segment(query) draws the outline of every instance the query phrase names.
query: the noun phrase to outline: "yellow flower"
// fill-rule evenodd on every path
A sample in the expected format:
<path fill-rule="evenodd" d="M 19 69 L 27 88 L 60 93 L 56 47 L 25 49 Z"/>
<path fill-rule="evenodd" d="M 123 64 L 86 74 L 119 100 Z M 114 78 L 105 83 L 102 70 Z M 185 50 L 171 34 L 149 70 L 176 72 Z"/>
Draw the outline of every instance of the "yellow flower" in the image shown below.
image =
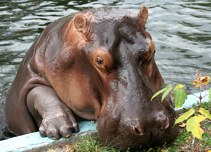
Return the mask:
<path fill-rule="evenodd" d="M 192 82 L 190 83 L 193 85 L 197 88 L 200 88 L 201 86 L 200 80 L 199 82 L 197 79 Z"/>
<path fill-rule="evenodd" d="M 195 80 L 190 84 L 194 85 L 196 88 L 201 88 L 203 84 L 204 85 L 208 85 L 210 82 L 210 77 L 208 76 L 197 76 Z"/>
<path fill-rule="evenodd" d="M 208 76 L 203 76 L 205 77 L 200 77 L 202 85 L 203 84 L 204 85 L 208 85 L 210 82 L 210 77 Z"/>

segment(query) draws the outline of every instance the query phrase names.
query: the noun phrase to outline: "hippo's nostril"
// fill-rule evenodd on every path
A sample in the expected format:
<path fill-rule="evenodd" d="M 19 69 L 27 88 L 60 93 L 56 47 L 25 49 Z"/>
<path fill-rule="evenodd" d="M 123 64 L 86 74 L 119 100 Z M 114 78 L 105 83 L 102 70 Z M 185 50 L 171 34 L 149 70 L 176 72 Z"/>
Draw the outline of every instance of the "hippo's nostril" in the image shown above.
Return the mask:
<path fill-rule="evenodd" d="M 160 112 L 157 116 L 156 120 L 158 124 L 161 128 L 159 129 L 163 130 L 167 129 L 170 125 L 170 121 L 168 116 L 163 112 Z"/>
<path fill-rule="evenodd" d="M 166 117 L 166 120 L 164 122 L 164 128 L 166 129 L 170 126 L 170 122 L 168 117 Z"/>
<path fill-rule="evenodd" d="M 133 131 L 137 134 L 141 136 L 142 135 L 144 135 L 144 131 L 143 131 L 142 127 L 141 127 L 137 125 L 136 125 L 132 127 Z"/>
<path fill-rule="evenodd" d="M 161 122 L 161 124 L 162 122 L 161 127 L 162 125 L 161 130 L 166 130 L 170 125 L 169 118 L 167 116 L 165 120 Z"/>

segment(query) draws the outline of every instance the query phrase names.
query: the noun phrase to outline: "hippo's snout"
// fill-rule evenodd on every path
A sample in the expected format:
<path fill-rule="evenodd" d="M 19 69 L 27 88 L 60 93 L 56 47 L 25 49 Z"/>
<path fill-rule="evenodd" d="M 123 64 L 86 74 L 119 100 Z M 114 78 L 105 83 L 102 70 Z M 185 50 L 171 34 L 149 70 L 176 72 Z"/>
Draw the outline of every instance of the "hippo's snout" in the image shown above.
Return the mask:
<path fill-rule="evenodd" d="M 115 118 L 105 117 L 107 118 L 100 118 L 98 121 L 98 129 L 99 137 L 101 141 L 104 145 L 113 147 L 122 150 L 126 150 L 129 146 L 132 150 L 133 148 L 144 147 L 149 147 L 156 146 L 173 141 L 176 137 L 178 133 L 178 129 L 177 126 L 174 126 L 174 118 L 170 117 L 166 114 L 163 112 L 159 112 L 155 117 L 147 120 L 148 115 L 144 117 L 147 119 L 132 119 L 134 118 L 127 119 L 121 118 L 120 120 Z"/>
<path fill-rule="evenodd" d="M 100 139 L 103 144 L 107 146 L 111 146 L 123 150 L 127 149 L 128 147 L 135 148 L 142 146 L 147 147 L 155 146 L 170 142 L 176 138 L 177 134 L 177 126 L 174 126 L 175 118 L 175 113 L 172 105 L 170 99 L 163 102 L 159 100 L 151 101 L 146 99 L 150 99 L 150 95 L 146 92 L 142 91 L 138 92 L 139 96 L 137 95 L 133 98 L 126 92 L 123 93 L 129 96 L 117 95 L 119 99 L 113 98 L 118 101 L 109 101 L 106 107 L 101 111 L 101 115 L 98 121 L 98 130 Z M 118 85 L 123 89 L 122 85 Z M 138 97 L 141 100 L 137 100 Z"/>
<path fill-rule="evenodd" d="M 151 122 L 143 121 L 145 122 L 138 120 L 132 120 L 134 119 L 126 120 L 129 122 L 126 122 L 127 126 L 131 129 L 131 132 L 137 135 L 141 136 L 151 133 L 149 134 L 154 134 L 158 132 L 164 131 L 170 127 L 170 118 L 163 112 L 159 112 L 155 117 L 153 121 Z M 149 131 L 150 130 L 152 131 Z"/>

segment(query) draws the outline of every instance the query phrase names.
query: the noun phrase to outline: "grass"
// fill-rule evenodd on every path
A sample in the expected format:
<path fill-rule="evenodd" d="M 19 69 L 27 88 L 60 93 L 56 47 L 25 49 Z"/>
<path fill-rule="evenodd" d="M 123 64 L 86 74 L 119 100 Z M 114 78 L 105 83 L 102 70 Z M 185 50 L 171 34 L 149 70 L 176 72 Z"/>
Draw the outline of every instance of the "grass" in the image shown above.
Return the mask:
<path fill-rule="evenodd" d="M 76 142 L 75 146 L 75 150 L 78 152 L 116 152 L 118 151 L 112 148 L 104 147 L 103 147 L 99 141 L 97 135 L 85 135 L 87 136 L 82 136 L 78 138 L 80 139 Z"/>
<path fill-rule="evenodd" d="M 158 147 L 146 149 L 140 149 L 136 151 L 139 152 L 139 151 L 146 152 L 182 152 L 182 151 L 186 152 L 190 152 L 197 151 L 196 149 L 201 152 L 211 152 L 211 121 L 207 119 L 201 124 L 201 125 L 204 131 L 203 138 L 204 139 L 200 141 L 198 140 L 193 138 L 190 133 L 186 132 L 185 128 L 180 128 L 180 133 L 176 140 L 172 143 L 168 145 L 165 145 L 161 147 Z M 118 152 L 118 150 L 111 148 L 103 147 L 100 143 L 97 136 L 95 135 L 89 135 L 85 136 L 79 137 L 79 140 L 75 143 L 74 147 L 75 151 L 80 152 Z M 207 109 L 211 112 L 211 103 L 209 102 L 204 104 L 203 103 L 203 107 Z M 130 152 L 129 148 L 126 152 Z"/>

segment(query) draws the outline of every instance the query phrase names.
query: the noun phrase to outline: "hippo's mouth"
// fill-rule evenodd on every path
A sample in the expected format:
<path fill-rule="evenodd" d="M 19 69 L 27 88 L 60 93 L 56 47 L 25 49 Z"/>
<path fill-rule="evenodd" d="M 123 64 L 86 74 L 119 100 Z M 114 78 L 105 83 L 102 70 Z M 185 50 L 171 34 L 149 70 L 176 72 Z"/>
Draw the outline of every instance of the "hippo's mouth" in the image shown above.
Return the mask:
<path fill-rule="evenodd" d="M 121 123 L 118 121 L 114 119 L 108 118 L 103 118 L 98 120 L 98 134 L 101 142 L 106 146 L 117 148 L 117 149 L 122 150 L 142 148 L 147 148 L 161 145 L 163 144 L 172 142 L 177 136 L 178 134 L 178 127 L 173 125 L 175 121 L 171 121 L 170 125 L 167 129 L 163 130 L 153 130 L 149 128 L 145 129 L 145 134 L 140 134 L 131 129 L 131 127 Z"/>

